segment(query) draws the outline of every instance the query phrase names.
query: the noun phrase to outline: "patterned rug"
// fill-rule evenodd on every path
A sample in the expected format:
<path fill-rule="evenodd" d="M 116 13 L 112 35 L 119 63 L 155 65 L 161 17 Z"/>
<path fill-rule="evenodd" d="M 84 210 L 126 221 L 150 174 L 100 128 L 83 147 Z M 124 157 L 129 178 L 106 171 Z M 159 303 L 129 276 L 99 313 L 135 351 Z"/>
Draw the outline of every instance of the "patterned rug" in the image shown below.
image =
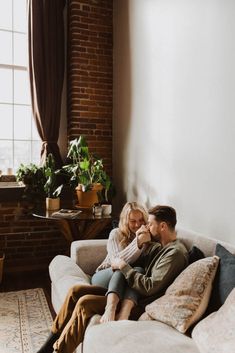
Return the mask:
<path fill-rule="evenodd" d="M 44 293 L 42 288 L 38 288 L 32 289 L 12 292 L 0 293 L 0 353 L 35 353 L 41 346 L 47 338 L 52 322 L 52 318 Z"/>

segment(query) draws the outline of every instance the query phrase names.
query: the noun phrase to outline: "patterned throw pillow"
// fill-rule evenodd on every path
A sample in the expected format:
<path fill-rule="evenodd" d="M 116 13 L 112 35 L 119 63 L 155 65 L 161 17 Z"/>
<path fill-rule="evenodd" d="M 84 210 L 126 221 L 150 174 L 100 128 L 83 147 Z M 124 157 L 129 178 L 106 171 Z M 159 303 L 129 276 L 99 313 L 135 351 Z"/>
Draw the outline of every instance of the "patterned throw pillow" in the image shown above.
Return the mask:
<path fill-rule="evenodd" d="M 154 319 L 165 323 L 175 328 L 179 331 L 183 333 L 204 314 L 207 307 L 212 289 L 212 284 L 215 276 L 219 261 L 219 256 L 214 256 L 212 257 L 208 257 L 197 261 L 187 267 L 175 280 L 168 288 L 163 296 L 146 306 L 146 311 L 149 316 Z"/>
<path fill-rule="evenodd" d="M 218 311 L 211 314 L 196 325 L 192 332 L 192 337 L 198 346 L 201 352 L 206 353 L 216 352 L 223 353 L 230 353 L 234 352 L 235 348 L 235 288 L 230 293 L 225 302 Z"/>

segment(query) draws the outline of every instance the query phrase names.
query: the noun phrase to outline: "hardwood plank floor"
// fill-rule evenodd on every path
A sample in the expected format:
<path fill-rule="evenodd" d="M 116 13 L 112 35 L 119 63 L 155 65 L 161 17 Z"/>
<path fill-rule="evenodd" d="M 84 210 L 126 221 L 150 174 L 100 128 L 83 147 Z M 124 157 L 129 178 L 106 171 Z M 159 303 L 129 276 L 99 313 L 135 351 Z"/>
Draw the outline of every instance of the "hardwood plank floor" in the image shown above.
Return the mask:
<path fill-rule="evenodd" d="M 36 271 L 34 272 L 30 272 L 8 273 L 4 273 L 2 281 L 0 285 L 0 292 L 4 292 L 15 291 L 34 288 L 43 288 L 53 319 L 55 317 L 55 313 L 51 303 L 51 284 L 49 276 L 48 271 Z"/>

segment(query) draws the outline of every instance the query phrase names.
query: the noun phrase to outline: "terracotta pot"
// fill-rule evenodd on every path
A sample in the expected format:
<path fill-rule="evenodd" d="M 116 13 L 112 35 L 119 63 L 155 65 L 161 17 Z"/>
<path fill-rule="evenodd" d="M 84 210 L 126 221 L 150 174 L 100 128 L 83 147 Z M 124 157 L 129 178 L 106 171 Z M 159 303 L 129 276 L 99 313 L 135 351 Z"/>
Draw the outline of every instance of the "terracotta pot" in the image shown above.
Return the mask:
<path fill-rule="evenodd" d="M 46 210 L 52 211 L 56 211 L 56 210 L 60 209 L 60 198 L 46 198 Z"/>
<path fill-rule="evenodd" d="M 87 192 L 82 191 L 82 186 L 80 185 L 77 186 L 75 190 L 76 190 L 78 201 L 78 206 L 85 207 L 92 207 L 94 204 L 99 202 L 97 192 L 102 190 L 103 188 L 103 186 L 102 185 L 97 183 L 93 185 L 92 190 L 86 191 Z"/>

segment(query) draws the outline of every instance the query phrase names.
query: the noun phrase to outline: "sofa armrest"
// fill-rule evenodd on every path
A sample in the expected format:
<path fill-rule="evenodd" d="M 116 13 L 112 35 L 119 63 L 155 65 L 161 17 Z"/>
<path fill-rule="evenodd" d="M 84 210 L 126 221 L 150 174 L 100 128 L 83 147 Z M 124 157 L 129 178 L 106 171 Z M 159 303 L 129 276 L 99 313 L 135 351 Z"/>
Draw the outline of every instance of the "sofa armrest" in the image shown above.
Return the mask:
<path fill-rule="evenodd" d="M 79 240 L 71 242 L 70 256 L 85 273 L 91 275 L 95 272 L 96 269 L 106 256 L 107 254 L 106 246 L 107 244 L 107 239 L 93 239 L 91 240 Z"/>

